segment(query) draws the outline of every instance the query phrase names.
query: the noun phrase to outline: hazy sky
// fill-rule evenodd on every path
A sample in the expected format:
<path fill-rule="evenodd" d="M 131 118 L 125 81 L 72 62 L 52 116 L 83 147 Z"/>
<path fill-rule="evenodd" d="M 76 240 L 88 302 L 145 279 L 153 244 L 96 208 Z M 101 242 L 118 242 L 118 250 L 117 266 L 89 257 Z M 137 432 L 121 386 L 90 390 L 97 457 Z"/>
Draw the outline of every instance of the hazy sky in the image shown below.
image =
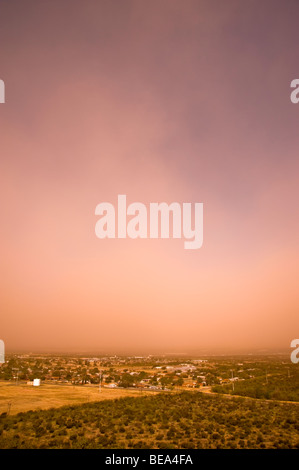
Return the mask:
<path fill-rule="evenodd" d="M 299 334 L 299 294 L 298 283 L 299 245 L 299 106 L 290 102 L 290 82 L 298 77 L 299 32 L 298 25 L 299 5 L 297 0 L 216 0 L 90 0 L 0 1 L 0 77 L 6 84 L 6 104 L 0 104 L 0 336 L 5 342 L 7 350 L 83 350 L 177 352 L 202 349 L 287 348 Z M 95 206 L 104 201 L 116 203 L 118 194 L 126 194 L 129 202 L 204 202 L 204 244 L 200 250 L 183 250 L 183 240 L 99 240 L 95 235 Z"/>

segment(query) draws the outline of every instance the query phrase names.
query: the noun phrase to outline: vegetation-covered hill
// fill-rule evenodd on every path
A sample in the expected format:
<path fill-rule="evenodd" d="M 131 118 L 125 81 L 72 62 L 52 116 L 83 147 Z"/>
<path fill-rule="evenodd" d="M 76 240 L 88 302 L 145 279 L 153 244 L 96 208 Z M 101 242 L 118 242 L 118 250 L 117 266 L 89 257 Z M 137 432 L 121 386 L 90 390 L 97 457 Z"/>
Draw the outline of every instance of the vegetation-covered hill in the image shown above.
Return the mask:
<path fill-rule="evenodd" d="M 176 394 L 163 393 L 158 395 L 135 398 L 128 398 L 53 409 L 41 411 L 31 411 L 13 416 L 1 416 L 0 421 L 0 448 L 146 448 L 176 448 L 180 449 L 203 448 L 299 448 L 299 406 L 295 404 L 282 404 L 239 398 L 232 398 L 217 396 L 209 396 L 196 392 L 184 392 Z"/>
<path fill-rule="evenodd" d="M 267 377 L 263 376 L 256 377 L 252 379 L 235 382 L 233 391 L 232 384 L 226 385 L 215 385 L 212 389 L 214 392 L 221 393 L 258 398 L 287 401 L 295 401 L 299 402 L 299 369 L 292 370 L 292 375 L 289 377 L 281 372 L 270 374 Z"/>

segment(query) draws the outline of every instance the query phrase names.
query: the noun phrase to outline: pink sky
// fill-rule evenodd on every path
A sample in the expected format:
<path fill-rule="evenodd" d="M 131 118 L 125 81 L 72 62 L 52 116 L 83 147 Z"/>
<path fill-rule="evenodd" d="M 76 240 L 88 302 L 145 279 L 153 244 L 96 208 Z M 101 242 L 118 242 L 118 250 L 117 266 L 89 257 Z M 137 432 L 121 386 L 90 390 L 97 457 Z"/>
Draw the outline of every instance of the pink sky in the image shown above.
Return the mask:
<path fill-rule="evenodd" d="M 265 348 L 289 348 L 291 340 L 298 337 L 299 193 L 299 106 L 290 102 L 290 81 L 299 77 L 298 64 L 299 40 L 297 1 L 227 1 L 125 0 L 121 2 L 81 0 L 22 1 L 0 2 L 0 77 L 6 83 L 6 103 L 0 105 L 0 258 L 0 335 L 9 350 L 78 350 L 171 352 L 207 349 L 211 351 Z M 204 202 L 204 244 L 200 250 L 183 250 L 183 240 L 100 240 L 95 237 L 95 205 L 105 201 L 116 204 L 118 194 L 126 194 L 129 202 Z"/>

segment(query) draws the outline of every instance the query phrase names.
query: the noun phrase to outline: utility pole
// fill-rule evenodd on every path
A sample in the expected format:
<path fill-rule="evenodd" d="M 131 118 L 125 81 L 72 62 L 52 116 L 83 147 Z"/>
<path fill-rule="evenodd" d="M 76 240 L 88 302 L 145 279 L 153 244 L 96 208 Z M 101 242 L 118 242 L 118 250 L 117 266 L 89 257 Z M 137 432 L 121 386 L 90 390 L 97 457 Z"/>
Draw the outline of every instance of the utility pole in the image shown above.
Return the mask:
<path fill-rule="evenodd" d="M 99 393 L 101 393 L 102 389 L 102 371 L 100 368 L 100 376 L 99 389 Z"/>
<path fill-rule="evenodd" d="M 20 370 L 16 368 L 12 368 L 13 371 L 16 371 L 14 376 L 13 377 L 15 380 L 15 384 L 18 385 L 19 381 L 19 374 Z"/>

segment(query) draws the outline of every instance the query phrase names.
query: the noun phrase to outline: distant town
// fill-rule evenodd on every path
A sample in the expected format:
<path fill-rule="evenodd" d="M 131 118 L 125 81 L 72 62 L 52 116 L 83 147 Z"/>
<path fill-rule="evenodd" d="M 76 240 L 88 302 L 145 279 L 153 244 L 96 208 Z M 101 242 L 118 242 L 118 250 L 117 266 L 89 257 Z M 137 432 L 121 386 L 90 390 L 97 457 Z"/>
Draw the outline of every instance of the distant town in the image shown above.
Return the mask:
<path fill-rule="evenodd" d="M 277 358 L 249 357 L 221 357 L 187 358 L 163 356 L 108 356 L 98 357 L 60 356 L 29 354 L 10 354 L 0 369 L 0 380 L 9 381 L 16 384 L 25 382 L 29 385 L 39 385 L 46 383 L 71 384 L 75 385 L 96 384 L 100 387 L 113 388 L 138 388 L 152 390 L 172 390 L 177 388 L 196 389 L 201 389 L 206 387 L 234 385 L 234 383 L 259 378 L 266 383 L 274 376 L 287 380 L 296 368 L 287 359 Z"/>

